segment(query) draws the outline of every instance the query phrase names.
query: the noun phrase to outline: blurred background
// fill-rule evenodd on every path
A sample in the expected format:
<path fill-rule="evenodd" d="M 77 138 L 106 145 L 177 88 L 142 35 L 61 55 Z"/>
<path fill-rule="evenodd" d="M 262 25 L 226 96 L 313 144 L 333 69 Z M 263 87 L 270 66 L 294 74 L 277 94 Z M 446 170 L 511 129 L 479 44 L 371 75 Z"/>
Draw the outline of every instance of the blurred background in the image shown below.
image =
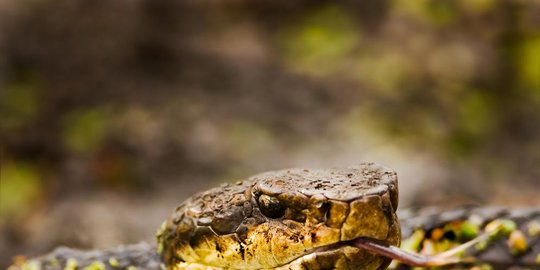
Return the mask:
<path fill-rule="evenodd" d="M 156 229 L 177 204 L 195 192 L 259 172 L 288 167 L 332 167 L 374 161 L 395 169 L 400 177 L 401 207 L 441 205 L 539 205 L 540 197 L 540 2 L 523 0 L 441 0 L 291 1 L 178 1 L 130 0 L 106 1 L 59 0 L 0 1 L 0 140 L 1 144 L 0 203 L 0 268 L 4 268 L 15 254 L 38 255 L 61 245 L 82 248 L 100 248 L 152 239 Z"/>

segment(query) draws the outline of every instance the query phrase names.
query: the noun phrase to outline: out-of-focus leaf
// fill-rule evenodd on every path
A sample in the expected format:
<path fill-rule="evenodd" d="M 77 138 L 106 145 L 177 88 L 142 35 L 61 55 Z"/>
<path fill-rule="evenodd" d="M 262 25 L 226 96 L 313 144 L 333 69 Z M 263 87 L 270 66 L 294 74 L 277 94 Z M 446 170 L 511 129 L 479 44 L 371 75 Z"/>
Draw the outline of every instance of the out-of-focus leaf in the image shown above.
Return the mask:
<path fill-rule="evenodd" d="M 531 88 L 531 90 L 536 92 L 536 95 L 540 94 L 540 34 L 535 34 L 537 35 L 532 35 L 524 40 L 520 46 L 518 56 L 516 60 L 519 71 L 520 77 L 523 82 Z"/>
<path fill-rule="evenodd" d="M 257 154 L 257 153 L 261 154 L 272 147 L 273 143 L 271 135 L 266 128 L 253 122 L 245 121 L 238 121 L 232 123 L 226 132 L 226 136 L 225 140 L 229 143 L 234 155 L 241 158 L 245 158 Z"/>
<path fill-rule="evenodd" d="M 405 81 L 413 78 L 412 73 L 416 72 L 412 64 L 412 59 L 408 58 L 408 55 L 401 53 L 388 50 L 385 50 L 379 53 L 368 53 L 361 57 L 360 57 L 356 74 L 359 80 L 369 86 L 382 91 L 386 95 L 394 96 L 402 90 L 401 87 Z"/>
<path fill-rule="evenodd" d="M 458 106 L 454 125 L 456 126 L 453 134 L 453 138 L 450 142 L 450 148 L 453 149 L 455 154 L 460 154 L 466 151 L 472 151 L 474 146 L 478 146 L 478 141 L 482 140 L 487 134 L 491 134 L 493 129 L 496 124 L 496 119 L 492 116 L 496 114 L 496 108 L 493 100 L 490 96 L 471 89 L 469 93 Z"/>
<path fill-rule="evenodd" d="M 0 164 L 0 224 L 10 219 L 10 220 L 20 218 L 30 210 L 32 209 L 32 205 L 41 194 L 39 178 L 39 172 L 31 165 L 20 162 L 16 162 L 7 160 L 3 160 Z"/>
<path fill-rule="evenodd" d="M 337 7 L 326 7 L 309 14 L 300 24 L 292 27 L 286 31 L 283 35 L 279 35 L 280 42 L 283 46 L 285 62 L 294 69 L 314 75 L 322 75 L 337 72 L 343 64 L 349 54 L 357 47 L 361 31 L 349 15 L 343 10 Z"/>
<path fill-rule="evenodd" d="M 494 7 L 496 7 L 496 1 L 492 0 L 460 0 L 459 2 L 461 7 L 467 11 L 468 11 L 474 14 L 480 14 L 493 10 Z"/>
<path fill-rule="evenodd" d="M 102 110 L 96 109 L 90 109 L 88 110 L 82 110 L 69 113 L 64 119 L 63 124 L 63 135 L 66 147 L 73 152 L 85 153 L 93 151 L 102 141 L 106 133 L 107 123 L 107 119 L 106 115 Z"/>
<path fill-rule="evenodd" d="M 417 20 L 424 23 L 431 24 L 434 26 L 446 26 L 456 21 L 458 16 L 457 15 L 456 6 L 454 1 L 423 0 L 408 1 L 406 0 L 394 0 L 392 5 L 397 12 Z"/>
<path fill-rule="evenodd" d="M 458 125 L 467 133 L 473 136 L 482 136 L 487 133 L 491 133 L 492 124 L 494 124 L 491 119 L 494 114 L 494 107 L 489 97 L 477 92 L 473 92 L 462 102 L 458 109 L 459 113 L 458 118 Z"/>
<path fill-rule="evenodd" d="M 0 117 L 2 120 L 0 123 L 0 127 L 10 130 L 19 128 L 23 126 L 34 117 L 39 108 L 40 103 L 39 98 L 39 84 L 33 80 L 30 80 L 9 84 L 0 92 Z"/>

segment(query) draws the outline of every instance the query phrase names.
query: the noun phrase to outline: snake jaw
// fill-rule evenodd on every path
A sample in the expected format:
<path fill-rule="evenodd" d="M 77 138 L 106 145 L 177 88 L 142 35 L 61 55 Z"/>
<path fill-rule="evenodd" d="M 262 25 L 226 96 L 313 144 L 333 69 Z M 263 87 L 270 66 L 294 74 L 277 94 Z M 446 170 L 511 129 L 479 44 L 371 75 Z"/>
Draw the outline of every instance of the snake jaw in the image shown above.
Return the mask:
<path fill-rule="evenodd" d="M 380 206 L 385 200 L 385 196 L 380 197 L 370 197 L 357 200 L 350 203 L 350 209 L 341 229 L 331 228 L 323 224 L 319 224 L 311 233 L 311 240 L 314 248 L 311 249 L 295 259 L 277 268 L 278 269 L 324 269 L 328 268 L 339 269 L 385 269 L 391 260 L 371 253 L 353 245 L 356 239 L 367 237 L 377 239 L 389 245 L 399 245 L 400 241 L 400 227 L 395 214 L 393 211 L 387 212 L 380 210 L 385 208 Z M 367 226 L 371 222 L 381 225 L 379 226 Z M 347 225 L 359 224 L 358 227 Z M 339 238 L 340 239 L 336 239 L 336 230 Z M 391 208 L 390 204 L 386 205 Z"/>
<path fill-rule="evenodd" d="M 309 269 L 363 269 L 368 270 L 385 269 L 389 262 L 386 258 L 374 255 L 364 250 L 340 242 L 340 243 L 315 249 L 311 252 L 294 260 L 287 264 L 274 268 L 279 270 L 292 269 L 304 270 Z"/>

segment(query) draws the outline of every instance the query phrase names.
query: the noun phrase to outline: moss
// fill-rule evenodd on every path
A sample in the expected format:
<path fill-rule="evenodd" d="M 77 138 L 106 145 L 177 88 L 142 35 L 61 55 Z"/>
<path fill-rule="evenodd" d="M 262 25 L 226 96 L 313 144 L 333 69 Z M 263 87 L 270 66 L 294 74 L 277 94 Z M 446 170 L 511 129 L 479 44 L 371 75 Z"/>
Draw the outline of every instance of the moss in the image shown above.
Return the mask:
<path fill-rule="evenodd" d="M 78 266 L 78 262 L 73 258 L 69 258 L 66 263 L 65 268 L 64 266 L 64 270 L 76 270 Z"/>
<path fill-rule="evenodd" d="M 164 249 L 163 237 L 162 237 L 167 227 L 167 223 L 168 222 L 164 221 L 156 233 L 157 245 L 157 253 L 161 255 Z"/>
<path fill-rule="evenodd" d="M 456 232 L 459 238 L 462 239 L 472 239 L 478 236 L 480 229 L 477 225 L 467 221 L 464 221 Z"/>
<path fill-rule="evenodd" d="M 484 240 L 475 245 L 475 249 L 479 251 L 483 251 L 484 250 L 488 247 L 489 242 L 488 240 Z"/>
<path fill-rule="evenodd" d="M 89 265 L 83 268 L 83 270 L 106 270 L 106 267 L 104 263 L 100 261 L 94 261 Z"/>
<path fill-rule="evenodd" d="M 486 232 L 491 233 L 492 233 L 494 238 L 499 235 L 508 236 L 512 232 L 516 230 L 517 226 L 515 222 L 511 220 L 505 219 L 496 219 L 487 224 L 485 227 Z"/>
<path fill-rule="evenodd" d="M 37 261 L 30 261 L 22 265 L 20 269 L 23 270 L 40 270 L 41 268 L 41 266 L 39 262 Z"/>
<path fill-rule="evenodd" d="M 408 251 L 415 252 L 417 251 L 425 236 L 425 231 L 421 230 L 416 230 L 410 237 L 402 241 L 401 248 L 402 248 Z"/>
<path fill-rule="evenodd" d="M 48 265 L 52 267 L 57 268 L 59 267 L 60 263 L 56 258 L 54 258 L 48 261 Z"/>
<path fill-rule="evenodd" d="M 492 270 L 494 269 L 492 265 L 488 264 L 482 264 L 478 266 L 478 269 L 481 270 Z"/>
<path fill-rule="evenodd" d="M 115 268 L 118 268 L 120 266 L 120 262 L 114 257 L 111 257 L 111 259 L 110 257 L 108 261 L 109 265 L 110 265 Z"/>
<path fill-rule="evenodd" d="M 513 230 L 510 234 L 509 238 L 507 242 L 508 245 L 512 254 L 517 255 L 521 254 L 527 250 L 528 248 L 528 244 L 526 239 L 524 233 L 518 230 Z"/>
<path fill-rule="evenodd" d="M 540 236 L 540 222 L 536 221 L 534 221 L 528 224 L 528 232 L 529 236 L 533 237 L 536 236 Z"/>

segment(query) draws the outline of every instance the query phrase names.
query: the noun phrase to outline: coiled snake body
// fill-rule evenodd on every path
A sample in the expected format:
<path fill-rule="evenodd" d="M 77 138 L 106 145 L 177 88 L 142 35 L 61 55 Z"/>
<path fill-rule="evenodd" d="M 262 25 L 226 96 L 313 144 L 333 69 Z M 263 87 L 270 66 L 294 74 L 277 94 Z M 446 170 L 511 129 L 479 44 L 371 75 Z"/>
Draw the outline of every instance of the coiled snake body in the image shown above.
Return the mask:
<path fill-rule="evenodd" d="M 385 167 L 371 163 L 344 168 L 332 169 L 292 169 L 268 172 L 231 184 L 227 184 L 195 195 L 177 207 L 159 230 L 157 236 L 157 247 L 146 243 L 108 250 L 87 252 L 61 248 L 46 256 L 11 266 L 10 270 L 26 270 L 55 269 L 74 270 L 79 268 L 84 270 L 141 269 L 156 270 L 160 268 L 175 270 L 197 269 L 202 270 L 237 269 L 368 269 L 386 269 L 392 260 L 368 251 L 353 244 L 360 239 L 371 239 L 386 245 L 399 246 L 401 239 L 400 227 L 396 214 L 398 203 L 398 190 L 396 173 Z M 441 228 L 455 226 L 474 216 L 483 225 L 496 218 L 507 217 L 516 222 L 516 230 L 529 230 L 528 245 L 518 253 L 512 253 L 506 248 L 504 239 L 475 252 L 472 256 L 491 263 L 493 269 L 506 269 L 512 265 L 518 269 L 540 269 L 540 207 L 512 211 L 492 209 L 459 209 L 455 211 L 420 213 L 414 211 L 404 212 L 404 237 L 415 235 L 414 231 L 429 232 L 443 240 L 447 236 L 435 232 Z"/>

